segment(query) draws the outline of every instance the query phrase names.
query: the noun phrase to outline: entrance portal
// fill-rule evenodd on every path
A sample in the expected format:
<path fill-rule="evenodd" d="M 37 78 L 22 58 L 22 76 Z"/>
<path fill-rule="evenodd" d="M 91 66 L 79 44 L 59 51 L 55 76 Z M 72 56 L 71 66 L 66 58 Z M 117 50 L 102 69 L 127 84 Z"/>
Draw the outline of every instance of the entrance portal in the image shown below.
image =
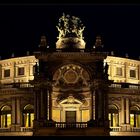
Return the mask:
<path fill-rule="evenodd" d="M 76 121 L 76 111 L 66 111 L 66 122 L 69 123 L 75 123 Z"/>

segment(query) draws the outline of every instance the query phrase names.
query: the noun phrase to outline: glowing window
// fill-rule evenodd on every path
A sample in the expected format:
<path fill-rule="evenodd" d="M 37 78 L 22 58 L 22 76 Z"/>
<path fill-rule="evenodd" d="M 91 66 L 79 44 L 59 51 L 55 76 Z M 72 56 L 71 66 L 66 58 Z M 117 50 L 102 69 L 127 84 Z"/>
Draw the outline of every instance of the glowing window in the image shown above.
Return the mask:
<path fill-rule="evenodd" d="M 1 115 L 0 116 L 1 116 L 0 120 L 1 118 L 0 125 L 2 128 L 5 127 L 9 127 L 11 124 L 11 108 L 9 106 L 5 106 L 1 109 L 0 113 Z"/>
<path fill-rule="evenodd" d="M 33 114 L 34 111 L 33 106 L 29 104 L 30 105 L 25 106 L 23 112 L 23 126 L 26 127 L 33 127 L 34 113 Z"/>

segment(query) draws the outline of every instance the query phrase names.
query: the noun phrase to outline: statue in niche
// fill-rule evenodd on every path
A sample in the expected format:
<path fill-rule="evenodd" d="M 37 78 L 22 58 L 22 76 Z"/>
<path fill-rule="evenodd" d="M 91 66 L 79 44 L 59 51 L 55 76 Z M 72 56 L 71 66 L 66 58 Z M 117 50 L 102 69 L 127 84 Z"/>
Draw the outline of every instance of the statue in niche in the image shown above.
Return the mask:
<path fill-rule="evenodd" d="M 59 20 L 58 26 L 56 26 L 59 32 L 58 40 L 59 39 L 69 37 L 77 37 L 81 39 L 83 39 L 83 32 L 85 28 L 85 25 L 84 27 L 80 19 L 80 18 L 73 16 L 72 17 L 69 15 L 65 15 L 64 12 L 62 16 Z"/>

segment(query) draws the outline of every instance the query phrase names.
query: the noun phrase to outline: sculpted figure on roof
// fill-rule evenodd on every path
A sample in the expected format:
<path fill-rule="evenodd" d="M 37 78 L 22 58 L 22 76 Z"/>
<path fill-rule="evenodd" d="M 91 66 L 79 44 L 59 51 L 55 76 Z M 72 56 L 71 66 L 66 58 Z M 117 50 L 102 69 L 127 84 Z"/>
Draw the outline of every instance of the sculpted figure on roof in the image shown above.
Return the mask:
<path fill-rule="evenodd" d="M 59 18 L 59 21 L 58 26 L 56 26 L 59 32 L 59 34 L 58 39 L 62 38 L 71 37 L 77 37 L 83 39 L 83 32 L 85 28 L 85 25 L 84 27 L 80 19 L 80 18 L 74 16 L 66 15 L 63 13 L 62 17 Z"/>

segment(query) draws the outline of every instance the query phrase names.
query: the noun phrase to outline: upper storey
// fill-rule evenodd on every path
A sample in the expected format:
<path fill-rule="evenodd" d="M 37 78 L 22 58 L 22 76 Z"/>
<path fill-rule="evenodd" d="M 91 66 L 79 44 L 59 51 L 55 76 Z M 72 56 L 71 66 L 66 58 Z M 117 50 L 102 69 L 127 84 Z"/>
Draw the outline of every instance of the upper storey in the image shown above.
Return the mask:
<path fill-rule="evenodd" d="M 108 63 L 109 67 L 108 72 L 109 76 L 109 80 L 114 80 L 114 82 L 126 83 L 130 83 L 139 84 L 140 82 L 140 61 L 126 58 L 117 57 L 111 56 L 107 56 L 106 60 L 104 60 Z"/>
<path fill-rule="evenodd" d="M 29 82 L 29 80 L 33 80 L 34 78 L 34 66 L 38 60 L 33 56 L 26 56 L 24 57 L 20 57 L 8 59 L 2 60 L 0 62 L 0 83 L 4 84 L 5 83 L 10 83 L 25 82 Z"/>
<path fill-rule="evenodd" d="M 2 60 L 0 62 L 0 83 L 5 83 L 22 82 L 27 82 L 34 79 L 34 66 L 38 61 L 39 60 L 34 57 L 36 56 L 27 56 L 25 57 L 21 57 L 8 59 Z M 107 56 L 107 59 L 106 57 L 105 62 L 107 62 L 109 66 L 108 72 L 109 76 L 109 80 L 114 80 L 114 82 L 118 82 L 129 83 L 139 84 L 140 82 L 140 61 L 126 58 L 117 57 L 111 56 Z"/>
<path fill-rule="evenodd" d="M 59 20 L 59 22 L 57 26 L 56 26 L 59 32 L 58 41 L 56 43 L 56 48 L 58 49 L 71 48 L 75 49 L 76 48 L 81 49 L 85 49 L 85 44 L 86 44 L 84 40 L 82 39 L 84 39 L 83 34 L 83 30 L 84 32 L 85 27 L 82 23 L 80 19 L 80 18 L 74 16 L 66 15 L 63 13 L 62 17 Z"/>

